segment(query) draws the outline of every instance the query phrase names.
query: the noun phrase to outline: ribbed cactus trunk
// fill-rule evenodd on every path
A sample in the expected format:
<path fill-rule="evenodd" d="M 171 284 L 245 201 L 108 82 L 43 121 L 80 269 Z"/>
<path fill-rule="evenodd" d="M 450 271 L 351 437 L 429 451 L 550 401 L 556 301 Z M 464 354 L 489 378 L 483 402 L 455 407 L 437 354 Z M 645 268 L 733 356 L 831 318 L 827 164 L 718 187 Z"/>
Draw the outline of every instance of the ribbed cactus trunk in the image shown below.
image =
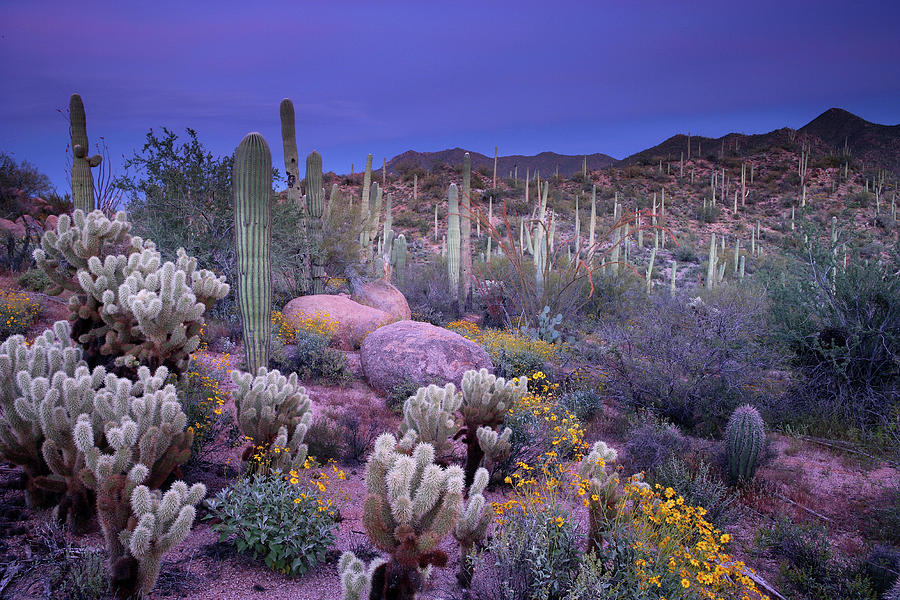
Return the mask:
<path fill-rule="evenodd" d="M 322 186 L 322 158 L 315 150 L 307 158 L 306 164 L 307 204 L 309 212 L 309 224 L 312 286 L 313 294 L 324 294 L 325 284 L 324 254 L 323 245 L 323 224 L 322 219 L 324 208 L 324 190 Z"/>
<path fill-rule="evenodd" d="M 254 373 L 261 367 L 268 367 L 271 329 L 270 318 L 272 297 L 271 288 L 271 258 L 270 253 L 272 220 L 271 211 L 272 168 L 270 149 L 260 133 L 251 133 L 244 137 L 235 151 L 233 176 L 235 229 L 238 269 L 238 299 L 243 323 L 244 345 L 247 371 Z"/>
<path fill-rule="evenodd" d="M 462 196 L 460 228 L 461 242 L 460 250 L 461 266 L 461 289 L 459 299 L 460 312 L 463 312 L 468 302 L 469 293 L 471 288 L 471 280 L 473 267 L 472 260 L 471 231 L 472 227 L 471 196 L 471 160 L 469 152 L 464 155 L 462 179 Z"/>
<path fill-rule="evenodd" d="M 401 287 L 405 285 L 405 280 L 408 256 L 408 249 L 405 235 L 401 233 L 394 242 L 392 252 L 391 260 L 396 281 Z"/>
<path fill-rule="evenodd" d="M 89 156 L 89 142 L 86 130 L 86 119 L 84 107 L 81 97 L 77 94 L 73 94 L 70 99 L 69 113 L 71 133 L 71 144 L 73 156 L 72 174 L 71 179 L 74 208 L 82 210 L 87 214 L 94 210 L 96 206 L 91 168 L 99 165 L 101 161 L 101 155 Z"/>
<path fill-rule="evenodd" d="M 742 405 L 735 409 L 726 428 L 725 437 L 729 474 L 734 481 L 749 481 L 755 474 L 765 443 L 765 432 L 764 423 L 760 414 L 755 408 L 749 405 Z"/>
<path fill-rule="evenodd" d="M 708 259 L 706 285 L 706 289 L 711 289 L 716 285 L 717 273 L 716 268 L 718 260 L 716 248 L 716 240 L 715 233 L 711 233 L 710 247 Z"/>
<path fill-rule="evenodd" d="M 449 289 L 452 299 L 457 300 L 459 293 L 460 261 L 460 221 L 459 212 L 458 189 L 455 184 L 451 184 L 448 193 L 448 211 L 447 252 L 447 265 L 448 271 Z"/>
<path fill-rule="evenodd" d="M 296 141 L 294 107 L 290 99 L 286 98 L 281 101 L 280 110 L 281 126 L 285 167 L 287 179 L 287 194 L 289 203 L 299 211 L 300 217 L 299 227 L 297 231 L 299 259 L 299 287 L 304 294 L 309 293 L 312 287 L 311 278 L 311 261 L 308 234 L 308 210 L 300 189 L 298 149 Z"/>
<path fill-rule="evenodd" d="M 360 234 L 361 260 L 366 263 L 370 254 L 371 239 L 369 239 L 369 225 L 370 187 L 372 184 L 372 154 L 367 155 L 366 166 L 363 179 L 363 186 L 361 192 L 361 200 L 362 230 Z"/>

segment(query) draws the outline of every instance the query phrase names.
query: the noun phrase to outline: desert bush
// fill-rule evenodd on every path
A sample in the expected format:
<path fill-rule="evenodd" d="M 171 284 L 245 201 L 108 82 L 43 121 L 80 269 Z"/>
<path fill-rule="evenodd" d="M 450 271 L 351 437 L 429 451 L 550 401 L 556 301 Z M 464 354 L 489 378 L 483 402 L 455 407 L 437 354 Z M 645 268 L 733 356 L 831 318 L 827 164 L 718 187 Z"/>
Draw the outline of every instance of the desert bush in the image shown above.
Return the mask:
<path fill-rule="evenodd" d="M 900 281 L 893 268 L 898 258 L 883 264 L 851 259 L 845 269 L 829 245 L 822 247 L 808 246 L 805 262 L 785 275 L 774 278 L 769 288 L 774 319 L 771 338 L 788 349 L 803 380 L 791 390 L 789 410 L 781 417 L 786 420 L 809 422 L 815 420 L 847 436 L 847 424 L 867 434 L 881 432 L 895 447 L 900 437 L 900 424 L 896 421 L 900 408 Z"/>
<path fill-rule="evenodd" d="M 105 600 L 110 597 L 109 580 L 105 565 L 102 549 L 90 547 L 78 547 L 67 539 L 65 529 L 54 520 L 39 525 L 31 537 L 32 569 L 41 578 L 46 589 L 52 590 L 55 598 L 66 600 Z"/>
<path fill-rule="evenodd" d="M 554 359 L 558 354 L 559 346 L 527 335 L 518 330 L 481 329 L 476 325 L 468 321 L 455 321 L 448 324 L 447 328 L 458 333 L 482 346 L 489 355 L 498 375 L 508 379 L 544 370 L 546 363 Z"/>
<path fill-rule="evenodd" d="M 569 511 L 561 505 L 550 505 L 541 510 L 523 510 L 516 508 L 504 512 L 500 520 L 501 525 L 489 544 L 491 578 L 480 578 L 472 590 L 472 597 L 481 600 L 503 598 L 510 600 L 531 600 L 537 598 L 552 600 L 563 600 L 576 576 L 583 552 L 584 533 L 569 519 Z"/>
<path fill-rule="evenodd" d="M 737 522 L 745 512 L 737 495 L 731 492 L 725 483 L 713 474 L 709 463 L 701 460 L 696 468 L 692 468 L 688 463 L 676 456 L 670 456 L 669 460 L 657 466 L 654 471 L 653 481 L 664 487 L 671 487 L 690 505 L 703 507 L 706 511 L 705 518 L 721 529 Z"/>
<path fill-rule="evenodd" d="M 879 598 L 893 586 L 900 581 L 900 548 L 883 545 L 876 545 L 868 555 L 863 565 L 863 571 L 870 582 L 872 589 L 877 593 Z"/>
<path fill-rule="evenodd" d="M 717 205 L 713 205 L 708 202 L 704 202 L 702 205 L 698 206 L 695 213 L 695 217 L 698 222 L 705 224 L 715 223 L 718 221 L 721 211 L 720 207 Z"/>
<path fill-rule="evenodd" d="M 18 285 L 27 290 L 42 292 L 47 288 L 51 286 L 52 282 L 46 274 L 41 269 L 29 269 L 20 275 L 17 280 Z"/>
<path fill-rule="evenodd" d="M 257 474 L 249 478 L 241 479 L 218 493 L 216 497 L 206 501 L 210 511 L 206 518 L 221 520 L 211 526 L 220 540 L 232 543 L 240 553 L 246 553 L 263 562 L 270 569 L 290 575 L 302 575 L 324 561 L 326 551 L 334 545 L 336 524 L 333 513 L 318 497 L 311 487 L 301 483 L 295 471 L 285 476 L 278 474 L 267 475 Z"/>
<path fill-rule="evenodd" d="M 335 384 L 343 384 L 350 380 L 352 376 L 347 366 L 346 358 L 343 353 L 330 347 L 330 337 L 317 333 L 309 333 L 298 329 L 295 346 L 286 348 L 290 370 L 297 373 L 302 380 L 313 380 Z"/>
<path fill-rule="evenodd" d="M 448 294 L 449 282 L 445 258 L 432 254 L 425 262 L 408 264 L 405 281 L 399 287 L 411 306 L 428 307 L 428 312 L 427 316 L 430 322 L 446 323 L 454 318 L 458 313 L 458 303 Z"/>
<path fill-rule="evenodd" d="M 588 422 L 603 411 L 603 399 L 599 391 L 592 389 L 581 389 L 561 393 L 558 399 L 558 403 L 561 408 L 573 414 L 582 422 Z"/>
<path fill-rule="evenodd" d="M 345 432 L 330 416 L 321 416 L 313 420 L 303 441 L 308 445 L 309 456 L 318 462 L 323 464 L 339 460 L 343 457 L 345 445 L 343 436 Z"/>
<path fill-rule="evenodd" d="M 900 483 L 883 491 L 874 504 L 867 520 L 867 530 L 870 538 L 894 544 L 900 547 Z"/>
<path fill-rule="evenodd" d="M 28 295 L 21 292 L 6 290 L 0 290 L 0 341 L 7 339 L 9 336 L 17 334 L 24 335 L 34 323 L 40 313 L 40 303 L 32 299 Z"/>
<path fill-rule="evenodd" d="M 10 154 L 0 151 L 0 217 L 13 221 L 28 211 L 23 201 L 36 196 L 47 196 L 52 190 L 52 186 L 49 178 L 28 161 L 17 162 Z"/>
<path fill-rule="evenodd" d="M 870 581 L 864 574 L 859 563 L 841 561 L 835 557 L 825 529 L 821 527 L 797 525 L 786 519 L 779 519 L 773 527 L 767 527 L 760 531 L 759 543 L 771 553 L 780 563 L 780 574 L 785 585 L 801 598 L 808 600 L 817 600 L 821 598 L 839 598 L 849 600 L 877 600 Z"/>
<path fill-rule="evenodd" d="M 681 456 L 690 449 L 690 441 L 676 426 L 648 415 L 648 417 L 631 430 L 628 434 L 624 447 L 628 465 L 632 472 L 642 472 L 649 473 L 676 456 Z"/>
<path fill-rule="evenodd" d="M 218 380 L 208 367 L 194 358 L 189 364 L 187 369 L 178 379 L 176 390 L 183 409 L 187 417 L 188 426 L 192 428 L 193 437 L 190 462 L 202 462 L 212 453 L 227 447 L 237 439 L 238 432 L 230 412 L 224 408 L 227 392 L 223 390 Z"/>
<path fill-rule="evenodd" d="M 775 363 L 775 355 L 764 345 L 762 337 L 768 316 L 765 305 L 759 294 L 748 288 L 730 286 L 716 290 L 692 301 L 683 296 L 655 295 L 640 305 L 630 321 L 614 323 L 603 328 L 604 337 L 609 341 L 610 369 L 607 385 L 611 395 L 630 407 L 648 409 L 690 430 L 710 434 L 720 432 L 735 406 L 752 399 L 765 369 Z"/>

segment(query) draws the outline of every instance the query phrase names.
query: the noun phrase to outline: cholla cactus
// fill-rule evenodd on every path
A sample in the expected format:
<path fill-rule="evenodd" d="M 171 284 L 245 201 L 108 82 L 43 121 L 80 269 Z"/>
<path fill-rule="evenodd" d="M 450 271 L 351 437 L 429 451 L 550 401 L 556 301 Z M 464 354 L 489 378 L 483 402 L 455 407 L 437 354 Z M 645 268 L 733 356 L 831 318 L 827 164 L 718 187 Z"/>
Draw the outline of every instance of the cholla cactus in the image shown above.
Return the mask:
<path fill-rule="evenodd" d="M 403 421 L 400 426 L 400 433 L 404 435 L 403 445 L 411 449 L 415 442 L 431 443 L 437 457 L 443 456 L 451 449 L 451 439 L 458 430 L 455 412 L 462 406 L 462 395 L 458 393 L 453 383 L 448 383 L 443 388 L 433 385 L 418 388 L 415 396 L 408 397 L 403 406 Z"/>
<path fill-rule="evenodd" d="M 372 586 L 373 573 L 387 562 L 381 558 L 374 558 L 367 567 L 353 552 L 348 551 L 343 553 L 339 561 L 338 569 L 341 579 L 342 593 L 341 600 L 369 600 Z"/>
<path fill-rule="evenodd" d="M 471 486 L 476 471 L 481 464 L 485 454 L 478 440 L 477 432 L 480 427 L 495 428 L 501 425 L 508 410 L 513 403 L 521 399 L 527 391 L 527 378 L 523 377 L 509 381 L 492 375 L 485 368 L 478 371 L 472 370 L 464 373 L 461 384 L 463 395 L 463 403 L 461 410 L 465 427 L 465 441 L 467 449 L 467 458 L 465 468 L 465 481 L 467 487 Z"/>
<path fill-rule="evenodd" d="M 492 517 L 492 511 L 485 509 L 487 505 L 483 494 L 489 479 L 489 472 L 481 467 L 476 473 L 473 483 L 469 491 L 468 500 L 462 510 L 453 532 L 454 538 L 460 543 L 460 570 L 457 577 L 460 584 L 464 589 L 470 586 L 474 569 L 471 558 L 472 548 L 483 540 Z"/>
<path fill-rule="evenodd" d="M 194 518 L 194 507 L 205 494 L 205 488 L 198 484 L 189 490 L 179 481 L 160 499 L 157 492 L 151 493 L 150 488 L 155 482 L 164 480 L 172 471 L 163 471 L 189 456 L 192 437 L 189 432 L 178 432 L 184 425 L 186 419 L 171 385 L 161 386 L 168 372 L 161 368 L 152 378 L 145 367 L 136 383 L 107 374 L 104 388 L 98 391 L 95 414 L 119 414 L 114 420 L 107 421 L 104 426 L 105 450 L 98 447 L 92 416 L 81 414 L 74 426 L 73 438 L 85 464 L 80 476 L 86 486 L 96 491 L 98 516 L 106 545 L 113 588 L 123 599 L 148 594 L 158 576 L 159 556 L 186 537 Z"/>
<path fill-rule="evenodd" d="M 484 464 L 490 475 L 493 470 L 494 465 L 507 459 L 511 452 L 511 445 L 510 441 L 512 433 L 511 429 L 506 427 L 501 434 L 496 430 L 482 426 L 477 429 L 476 433 L 478 444 L 484 455 Z"/>
<path fill-rule="evenodd" d="M 756 471 L 765 441 L 765 430 L 764 423 L 757 409 L 749 405 L 743 405 L 736 408 L 729 421 L 725 433 L 729 476 L 736 481 L 748 481 L 752 479 Z"/>
<path fill-rule="evenodd" d="M 363 510 L 363 523 L 370 538 L 377 548 L 390 554 L 390 560 L 373 571 L 371 576 L 372 588 L 369 598 L 413 598 L 423 582 L 419 570 L 430 565 L 445 567 L 447 558 L 437 547 L 441 540 L 453 530 L 461 510 L 463 487 L 463 475 L 458 466 L 442 468 L 434 464 L 434 449 L 430 444 L 419 443 L 410 456 L 396 451 L 397 441 L 392 434 L 383 434 L 376 441 L 374 450 L 368 461 L 365 475 L 366 493 Z"/>
<path fill-rule="evenodd" d="M 204 314 L 215 301 L 227 295 L 229 288 L 224 279 L 207 270 L 198 270 L 196 261 L 179 248 L 176 262 L 162 263 L 162 258 L 152 242 L 131 236 L 124 213 L 118 213 L 111 221 L 100 210 L 85 215 L 76 209 L 71 218 L 62 215 L 56 231 L 46 231 L 34 256 L 37 264 L 56 284 L 53 294 L 67 289 L 75 293 L 69 300 L 71 337 L 83 346 L 88 363 L 93 366 L 104 363 L 108 357 L 114 356 L 118 367 L 128 374 L 134 362 L 155 368 L 164 365 L 179 373 L 185 368 L 190 355 L 199 346 Z"/>
<path fill-rule="evenodd" d="M 599 549 L 601 542 L 601 534 L 604 520 L 613 513 L 618 502 L 617 488 L 619 481 L 618 475 L 612 465 L 617 459 L 617 452 L 603 441 L 599 441 L 594 443 L 589 453 L 581 462 L 579 466 L 579 475 L 582 481 L 582 488 L 586 494 L 589 511 L 589 549 Z"/>
<path fill-rule="evenodd" d="M 0 345 L 0 459 L 11 462 L 22 467 L 26 478 L 26 500 L 29 506 L 49 506 L 57 497 L 36 486 L 36 478 L 51 474 L 42 453 L 45 437 L 38 418 L 41 398 L 31 393 L 30 385 L 25 391 L 19 385 L 19 375 L 24 374 L 31 380 L 41 378 L 48 381 L 56 372 L 72 376 L 78 367 L 84 366 L 81 349 L 71 343 L 69 325 L 64 321 L 60 321 L 29 345 L 21 335 L 13 335 Z"/>
<path fill-rule="evenodd" d="M 176 481 L 165 494 L 150 490 L 147 486 L 139 485 L 132 491 L 131 500 L 133 517 L 138 523 L 132 531 L 121 531 L 121 540 L 137 563 L 137 593 L 144 595 L 149 594 L 158 578 L 161 556 L 185 539 L 189 533 L 196 515 L 195 506 L 206 496 L 206 487 L 198 482 L 189 488 L 183 481 Z"/>
<path fill-rule="evenodd" d="M 256 448 L 262 447 L 270 468 L 285 472 L 299 467 L 306 460 L 308 447 L 302 442 L 312 421 L 311 401 L 304 387 L 299 385 L 295 373 L 286 378 L 277 370 L 268 370 L 261 367 L 256 376 L 238 371 L 232 372 L 232 379 L 237 387 L 232 393 L 237 409 L 239 426 L 243 434 L 251 439 Z M 252 445 L 244 452 L 244 460 L 248 460 L 255 452 Z"/>

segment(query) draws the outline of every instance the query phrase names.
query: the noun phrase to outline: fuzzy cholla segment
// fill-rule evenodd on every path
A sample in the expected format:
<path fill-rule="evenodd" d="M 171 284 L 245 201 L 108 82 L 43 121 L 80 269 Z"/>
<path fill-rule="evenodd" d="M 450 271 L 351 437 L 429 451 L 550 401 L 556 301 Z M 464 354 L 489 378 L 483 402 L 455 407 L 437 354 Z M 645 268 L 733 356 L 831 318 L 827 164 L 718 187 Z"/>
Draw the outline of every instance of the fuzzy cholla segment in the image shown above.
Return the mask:
<path fill-rule="evenodd" d="M 603 441 L 599 441 L 594 443 L 589 453 L 582 461 L 579 466 L 579 474 L 582 479 L 589 481 L 591 492 L 598 495 L 602 499 L 608 499 L 614 496 L 619 479 L 612 464 L 617 460 L 617 452 Z"/>
<path fill-rule="evenodd" d="M 131 495 L 131 505 L 133 516 L 138 522 L 132 531 L 125 530 L 119 533 L 122 544 L 138 562 L 139 570 L 139 589 L 142 594 L 148 594 L 153 587 L 159 574 L 160 562 L 162 555 L 187 537 L 193 524 L 196 514 L 195 506 L 206 496 L 206 487 L 198 482 L 189 488 L 183 481 L 176 481 L 165 494 L 151 490 L 143 485 L 137 485 Z"/>
<path fill-rule="evenodd" d="M 312 420 L 312 404 L 305 388 L 299 385 L 296 374 L 286 377 L 277 370 L 268 370 L 261 366 L 256 376 L 236 371 L 232 373 L 232 379 L 237 387 L 232 393 L 238 412 L 238 423 L 243 434 L 252 439 L 254 444 L 273 449 L 268 455 L 271 466 L 284 472 L 297 468 L 306 460 L 307 446 L 303 442 Z"/>
<path fill-rule="evenodd" d="M 511 452 L 511 440 L 512 430 L 506 426 L 501 434 L 493 429 L 481 426 L 477 429 L 476 434 L 479 446 L 485 455 L 485 465 L 489 470 L 496 464 L 508 458 Z"/>
<path fill-rule="evenodd" d="M 492 427 L 502 423 L 506 413 L 513 403 L 521 399 L 527 391 L 527 378 L 522 377 L 508 381 L 490 374 L 486 369 L 467 371 L 463 376 L 461 384 L 463 395 L 463 404 L 461 410 L 467 426 L 475 430 L 480 425 Z"/>
<path fill-rule="evenodd" d="M 444 469 L 434 464 L 434 449 L 430 444 L 422 443 L 416 445 L 411 456 L 397 452 L 397 441 L 392 434 L 384 434 L 376 440 L 374 451 L 367 462 L 365 480 L 367 493 L 364 504 L 363 521 L 367 532 L 375 545 L 385 552 L 392 553 L 404 543 L 412 544 L 417 552 L 424 553 L 435 549 L 442 538 L 451 532 L 455 524 L 462 504 L 463 474 L 459 467 L 453 466 Z"/>
<path fill-rule="evenodd" d="M 229 288 L 224 279 L 207 270 L 198 270 L 196 260 L 179 248 L 176 262 L 164 262 L 152 241 L 130 236 L 130 225 L 120 211 L 111 221 L 100 210 L 86 214 L 77 209 L 71 217 L 61 216 L 56 230 L 45 233 L 34 255 L 37 264 L 56 284 L 51 293 L 59 293 L 65 288 L 75 293 L 68 301 L 79 342 L 103 356 L 116 356 L 117 364 L 128 366 L 135 362 L 155 366 L 166 364 L 180 371 L 186 366 L 190 354 L 198 348 L 204 320 L 203 315 L 215 301 L 227 295 Z"/>
<path fill-rule="evenodd" d="M 413 434 L 412 441 L 432 444 L 437 456 L 443 456 L 451 447 L 450 439 L 458 429 L 455 413 L 462 405 L 462 396 L 457 391 L 454 383 L 448 383 L 443 388 L 433 385 L 419 388 L 415 396 L 408 397 L 403 406 L 403 421 L 400 426 L 400 433 L 405 435 L 403 445 L 412 448 L 406 435 L 409 431 Z"/>
<path fill-rule="evenodd" d="M 368 600 L 370 596 L 372 583 L 372 576 L 374 571 L 386 562 L 383 558 L 376 558 L 367 566 L 350 551 L 345 551 L 339 560 L 338 571 L 341 579 L 342 593 L 341 600 Z"/>
<path fill-rule="evenodd" d="M 474 544 L 483 540 L 492 516 L 492 511 L 485 511 L 486 503 L 483 493 L 488 483 L 489 475 L 487 469 L 481 468 L 476 473 L 474 481 L 469 491 L 469 498 L 462 510 L 454 531 L 454 536 L 463 548 L 471 548 Z"/>
<path fill-rule="evenodd" d="M 55 322 L 52 330 L 47 330 L 29 346 L 22 335 L 11 336 L 0 345 L 0 458 L 25 467 L 27 476 L 46 471 L 41 449 L 45 437 L 39 419 L 41 401 L 45 400 L 41 392 L 49 388 L 49 381 L 57 373 L 67 376 L 74 375 L 77 368 L 84 366 L 81 350 L 71 342 L 69 324 L 65 321 Z M 40 380 L 34 389 L 31 383 Z M 20 387 L 20 381 L 26 384 L 25 388 Z"/>

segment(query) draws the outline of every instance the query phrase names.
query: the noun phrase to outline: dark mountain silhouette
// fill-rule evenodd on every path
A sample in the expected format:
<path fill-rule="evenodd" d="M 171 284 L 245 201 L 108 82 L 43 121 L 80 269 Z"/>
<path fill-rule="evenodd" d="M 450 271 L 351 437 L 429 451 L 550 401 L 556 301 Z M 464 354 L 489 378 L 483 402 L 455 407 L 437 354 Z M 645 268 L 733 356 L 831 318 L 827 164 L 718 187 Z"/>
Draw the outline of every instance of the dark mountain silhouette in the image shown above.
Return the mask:
<path fill-rule="evenodd" d="M 558 167 L 560 175 L 568 176 L 580 171 L 585 157 L 581 155 L 563 155 L 551 152 L 543 152 L 534 156 L 512 155 L 498 157 L 498 178 L 505 178 L 518 167 L 518 177 L 524 178 L 527 170 L 531 172 L 538 171 L 545 177 L 555 174 Z M 410 150 L 393 158 L 387 162 L 387 171 L 394 173 L 412 167 L 430 170 L 436 165 L 446 165 L 455 166 L 462 165 L 466 150 L 458 148 L 434 152 L 418 152 Z M 614 158 L 604 154 L 587 154 L 588 168 L 592 170 L 605 168 L 616 162 Z M 473 151 L 469 151 L 473 170 L 483 166 L 493 170 L 493 158 Z"/>
<path fill-rule="evenodd" d="M 887 169 L 900 174 L 900 125 L 889 126 L 871 123 L 843 109 L 831 108 L 798 130 L 784 128 L 761 134 L 730 133 L 717 138 L 691 136 L 691 157 L 741 156 L 780 147 L 792 150 L 799 149 L 801 142 L 808 142 L 814 155 L 822 156 L 828 154 L 840 155 L 844 152 L 845 142 L 852 158 L 863 161 L 864 166 Z M 616 163 L 618 167 L 634 164 L 652 164 L 660 161 L 678 161 L 683 153 L 687 159 L 688 135 L 680 134 L 671 137 L 658 145 L 634 154 Z"/>
<path fill-rule="evenodd" d="M 793 151 L 799 150 L 801 142 L 809 142 L 815 159 L 828 154 L 842 155 L 846 146 L 854 160 L 861 161 L 866 168 L 882 168 L 900 174 L 900 125 L 882 125 L 869 122 L 843 109 L 831 108 L 798 130 L 784 128 L 761 134 L 730 133 L 717 138 L 690 136 L 690 158 L 740 157 L 781 148 Z M 564 155 L 551 152 L 543 152 L 534 156 L 512 155 L 498 157 L 498 177 L 506 177 L 518 166 L 518 177 L 524 177 L 526 170 L 533 172 L 537 169 L 544 177 L 554 175 L 558 167 L 560 175 L 568 176 L 581 170 L 584 157 L 580 155 Z M 657 145 L 619 160 L 600 153 L 587 155 L 588 168 L 594 170 L 607 167 L 677 161 L 683 156 L 688 159 L 688 135 L 678 133 Z M 437 165 L 457 166 L 462 164 L 466 150 L 456 148 L 435 152 L 418 152 L 410 150 L 387 161 L 387 168 L 392 173 L 413 167 L 430 170 Z M 493 170 L 493 157 L 470 151 L 473 168 L 485 167 Z"/>

